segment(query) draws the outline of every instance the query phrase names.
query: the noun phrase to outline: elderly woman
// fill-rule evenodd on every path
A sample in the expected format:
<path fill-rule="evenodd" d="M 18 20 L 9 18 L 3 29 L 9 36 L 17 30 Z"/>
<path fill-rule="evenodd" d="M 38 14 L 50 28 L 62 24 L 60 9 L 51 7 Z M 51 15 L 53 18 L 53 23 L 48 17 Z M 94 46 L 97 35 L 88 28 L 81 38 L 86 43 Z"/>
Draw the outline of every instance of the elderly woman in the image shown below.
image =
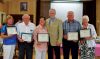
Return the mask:
<path fill-rule="evenodd" d="M 97 35 L 95 29 L 93 25 L 88 23 L 89 21 L 89 17 L 86 15 L 84 15 L 82 19 L 82 28 L 85 29 L 90 29 L 91 31 L 91 36 L 90 37 L 86 37 L 82 40 L 80 42 L 80 59 L 95 59 L 95 55 L 94 51 L 96 43 L 95 45 L 95 39 Z"/>
<path fill-rule="evenodd" d="M 14 21 L 12 16 L 8 15 L 6 20 L 6 24 L 2 27 L 1 31 L 1 35 L 4 39 L 3 40 L 3 59 L 13 59 L 13 57 L 15 49 L 16 44 L 17 36 L 16 34 L 7 35 L 7 27 L 10 26 L 15 26 L 13 25 Z"/>
<path fill-rule="evenodd" d="M 37 39 L 37 34 L 40 33 L 47 33 L 47 30 L 45 26 L 45 17 L 40 17 L 39 25 L 37 26 L 34 32 L 34 37 L 35 43 L 34 47 L 35 46 L 36 55 L 35 59 L 46 59 L 45 56 L 46 58 L 47 45 L 47 43 L 46 42 L 42 43 L 38 42 Z"/>

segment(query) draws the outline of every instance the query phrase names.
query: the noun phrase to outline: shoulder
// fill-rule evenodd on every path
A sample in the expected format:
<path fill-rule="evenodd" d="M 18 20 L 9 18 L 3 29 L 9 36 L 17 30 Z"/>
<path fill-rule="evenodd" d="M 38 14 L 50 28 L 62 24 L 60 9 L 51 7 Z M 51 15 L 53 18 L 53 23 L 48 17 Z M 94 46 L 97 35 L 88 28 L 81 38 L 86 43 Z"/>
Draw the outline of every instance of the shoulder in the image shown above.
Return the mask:
<path fill-rule="evenodd" d="M 88 24 L 89 27 L 94 28 L 94 25 L 92 24 Z"/>
<path fill-rule="evenodd" d="M 74 21 L 75 23 L 79 23 L 79 21 L 75 20 Z"/>
<path fill-rule="evenodd" d="M 75 20 L 74 19 L 74 23 L 79 24 L 77 25 L 81 25 L 79 21 Z"/>
<path fill-rule="evenodd" d="M 7 25 L 3 25 L 3 27 L 7 27 Z"/>
<path fill-rule="evenodd" d="M 66 19 L 63 23 L 63 24 L 67 23 L 67 21 Z"/>
<path fill-rule="evenodd" d="M 17 26 L 19 26 L 23 25 L 23 23 L 18 23 Z"/>
<path fill-rule="evenodd" d="M 30 21 L 30 25 L 36 26 L 35 25 L 35 24 L 31 22 Z"/>
<path fill-rule="evenodd" d="M 59 18 L 56 18 L 56 20 L 61 22 L 63 21 Z"/>
<path fill-rule="evenodd" d="M 49 18 L 45 20 L 47 21 L 45 22 L 47 22 L 51 19 Z"/>
<path fill-rule="evenodd" d="M 56 18 L 56 20 L 58 23 L 62 23 L 62 20 L 58 18 Z"/>
<path fill-rule="evenodd" d="M 39 24 L 37 27 L 36 25 L 35 32 L 38 32 L 39 28 Z"/>

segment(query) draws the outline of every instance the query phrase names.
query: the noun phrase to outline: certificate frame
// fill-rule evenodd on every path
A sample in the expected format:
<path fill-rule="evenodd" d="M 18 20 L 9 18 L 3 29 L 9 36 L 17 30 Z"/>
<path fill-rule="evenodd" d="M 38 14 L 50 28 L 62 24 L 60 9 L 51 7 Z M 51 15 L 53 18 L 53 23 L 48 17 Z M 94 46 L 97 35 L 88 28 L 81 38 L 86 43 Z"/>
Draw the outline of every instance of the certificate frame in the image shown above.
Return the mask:
<path fill-rule="evenodd" d="M 14 26 L 7 26 L 7 35 L 17 34 L 17 28 Z"/>
<path fill-rule="evenodd" d="M 90 37 L 91 35 L 91 29 L 81 29 L 80 32 L 80 38 Z"/>
<path fill-rule="evenodd" d="M 32 33 L 22 33 L 21 36 L 22 39 L 27 42 L 31 42 L 32 40 Z"/>
<path fill-rule="evenodd" d="M 74 41 L 78 40 L 79 36 L 78 38 L 78 32 L 69 32 L 67 33 L 68 37 L 69 42 L 70 41 Z"/>
<path fill-rule="evenodd" d="M 39 33 L 38 32 L 37 37 L 38 42 L 42 42 L 40 43 L 45 42 L 49 42 L 49 33 Z M 44 40 L 43 41 L 43 39 L 44 39 Z"/>

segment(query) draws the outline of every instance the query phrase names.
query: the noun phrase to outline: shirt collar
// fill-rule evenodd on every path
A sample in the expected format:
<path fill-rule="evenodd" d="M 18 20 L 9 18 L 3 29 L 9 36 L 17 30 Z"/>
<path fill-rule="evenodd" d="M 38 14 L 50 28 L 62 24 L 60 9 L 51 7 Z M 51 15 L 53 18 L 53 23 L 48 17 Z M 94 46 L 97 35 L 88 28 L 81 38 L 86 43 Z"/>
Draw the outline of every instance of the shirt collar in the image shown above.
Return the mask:
<path fill-rule="evenodd" d="M 67 23 L 74 23 L 76 21 L 74 20 L 69 22 L 67 19 Z"/>
<path fill-rule="evenodd" d="M 25 26 L 29 26 L 31 22 L 28 23 L 28 25 L 25 25 L 25 24 L 26 23 L 22 22 L 23 23 Z"/>
<path fill-rule="evenodd" d="M 38 25 L 40 29 L 45 29 L 45 27 L 42 27 L 40 24 Z"/>

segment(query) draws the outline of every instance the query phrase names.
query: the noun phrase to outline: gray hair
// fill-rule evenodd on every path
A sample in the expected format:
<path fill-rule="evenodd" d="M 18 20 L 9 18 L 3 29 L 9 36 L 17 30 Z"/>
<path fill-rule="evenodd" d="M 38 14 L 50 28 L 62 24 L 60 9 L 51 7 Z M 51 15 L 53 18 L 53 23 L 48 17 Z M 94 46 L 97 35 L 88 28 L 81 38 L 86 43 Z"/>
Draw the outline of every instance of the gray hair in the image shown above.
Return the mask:
<path fill-rule="evenodd" d="M 50 11 L 54 11 L 56 14 L 56 10 L 52 8 L 52 9 L 49 10 L 49 12 L 50 14 Z"/>
<path fill-rule="evenodd" d="M 89 19 L 88 15 L 84 15 L 82 18 L 82 20 L 86 19 L 89 23 Z"/>
<path fill-rule="evenodd" d="M 68 14 L 70 14 L 70 13 L 74 14 L 74 12 L 72 11 L 68 11 L 67 15 Z"/>
<path fill-rule="evenodd" d="M 31 17 L 27 14 L 25 14 L 22 16 L 22 20 L 25 16 L 26 17 L 30 18 Z"/>

